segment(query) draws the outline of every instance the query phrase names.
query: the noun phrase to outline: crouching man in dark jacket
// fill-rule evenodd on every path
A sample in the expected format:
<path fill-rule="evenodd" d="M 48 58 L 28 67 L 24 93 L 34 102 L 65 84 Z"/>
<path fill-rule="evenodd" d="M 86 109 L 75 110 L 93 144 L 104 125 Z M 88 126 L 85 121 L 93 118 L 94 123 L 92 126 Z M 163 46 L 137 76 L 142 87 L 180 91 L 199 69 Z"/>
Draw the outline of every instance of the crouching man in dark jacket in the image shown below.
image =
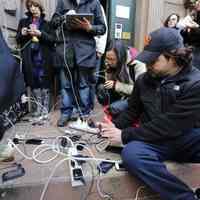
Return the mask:
<path fill-rule="evenodd" d="M 162 200 L 195 200 L 195 195 L 191 189 L 168 171 L 163 162 L 167 160 L 173 160 L 183 162 L 200 162 L 200 103 L 200 73 L 198 69 L 191 67 L 191 50 L 183 47 L 182 40 L 177 30 L 168 28 L 161 28 L 151 33 L 149 37 L 149 42 L 145 47 L 143 52 L 138 55 L 137 59 L 147 64 L 148 71 L 137 79 L 133 92 L 130 98 L 129 105 L 127 111 L 122 113 L 112 124 L 106 124 L 102 123 L 102 136 L 108 138 L 111 143 L 123 143 L 125 146 L 122 152 L 122 159 L 128 171 L 133 175 L 141 179 L 155 191 L 160 194 Z M 140 127 L 137 128 L 131 127 L 133 120 L 140 118 Z"/>

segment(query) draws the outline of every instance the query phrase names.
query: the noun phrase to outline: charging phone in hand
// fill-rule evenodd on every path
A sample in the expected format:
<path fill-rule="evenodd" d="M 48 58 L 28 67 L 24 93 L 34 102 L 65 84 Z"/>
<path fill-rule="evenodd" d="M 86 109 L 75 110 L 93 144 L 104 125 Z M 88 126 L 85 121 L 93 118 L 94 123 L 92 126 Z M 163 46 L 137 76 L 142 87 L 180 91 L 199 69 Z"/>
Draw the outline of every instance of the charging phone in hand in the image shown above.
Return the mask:
<path fill-rule="evenodd" d="M 116 162 L 115 165 L 115 169 L 118 171 L 126 171 L 126 170 L 123 163 L 121 162 Z"/>

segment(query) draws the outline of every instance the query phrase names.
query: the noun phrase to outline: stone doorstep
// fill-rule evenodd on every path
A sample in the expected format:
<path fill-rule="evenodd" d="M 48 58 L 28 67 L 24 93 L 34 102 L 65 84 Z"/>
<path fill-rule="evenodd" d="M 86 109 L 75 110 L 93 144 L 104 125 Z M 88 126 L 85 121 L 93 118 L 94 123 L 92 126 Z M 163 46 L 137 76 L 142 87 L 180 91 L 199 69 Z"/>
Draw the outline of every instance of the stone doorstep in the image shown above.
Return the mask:
<path fill-rule="evenodd" d="M 114 173 L 112 176 L 112 170 L 108 174 L 102 177 L 101 186 L 102 190 L 111 194 L 113 194 L 114 199 L 125 200 L 134 200 L 136 194 L 139 187 L 145 185 L 137 179 L 129 176 L 126 172 L 119 172 L 119 174 Z M 76 200 L 81 199 L 81 196 L 87 192 L 89 187 L 90 181 L 86 178 L 87 186 L 74 188 L 71 187 L 71 182 L 69 181 L 53 178 L 48 188 L 48 190 L 45 196 L 45 199 L 52 200 L 58 199 L 59 200 L 66 200 Z M 192 188 L 200 187 L 200 183 L 199 179 L 200 175 L 200 164 L 179 164 L 171 162 L 166 162 L 168 169 L 175 175 L 181 179 Z M 40 184 L 36 184 L 31 186 L 25 186 L 12 188 L 12 184 L 9 189 L 4 188 L 3 190 L 6 200 L 28 200 L 26 199 L 32 200 L 39 199 L 44 186 Z M 142 188 L 139 194 L 139 200 L 160 200 L 159 195 L 154 192 L 152 192 L 149 188 L 145 186 L 145 188 Z M 102 199 L 98 195 L 96 185 L 96 177 L 95 179 L 95 183 L 93 187 L 91 195 L 88 198 L 88 200 L 98 200 Z"/>
<path fill-rule="evenodd" d="M 112 177 L 112 176 L 103 177 L 101 180 L 101 190 L 107 193 L 112 194 L 113 198 L 117 200 L 134 200 L 136 193 L 138 188 L 143 185 L 142 183 L 137 180 L 131 178 L 125 173 L 120 173 L 120 175 Z M 53 200 L 66 200 L 66 196 L 68 200 L 79 200 L 82 196 L 87 194 L 91 182 L 86 181 L 87 185 L 82 187 L 72 188 L 70 182 L 58 182 L 53 179 L 49 186 L 44 199 Z M 34 186 L 9 188 L 9 189 L 4 188 L 2 191 L 6 200 L 14 200 L 12 199 L 19 200 L 39 200 L 43 189 L 45 185 L 36 185 Z M 148 200 L 160 200 L 158 194 L 152 193 L 150 189 L 144 187 L 139 194 L 138 200 L 145 200 L 148 196 Z M 87 199 L 88 200 L 101 200 L 98 194 L 96 184 L 96 177 L 92 189 L 92 191 Z"/>

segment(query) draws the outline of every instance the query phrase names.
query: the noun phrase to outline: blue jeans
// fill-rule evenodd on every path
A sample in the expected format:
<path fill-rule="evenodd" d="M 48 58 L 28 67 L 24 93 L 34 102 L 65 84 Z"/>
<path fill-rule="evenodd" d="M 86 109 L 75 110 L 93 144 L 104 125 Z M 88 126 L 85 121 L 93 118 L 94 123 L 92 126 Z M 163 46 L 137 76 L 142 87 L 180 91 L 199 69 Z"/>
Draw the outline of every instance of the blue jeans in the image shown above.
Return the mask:
<path fill-rule="evenodd" d="M 124 148 L 122 152 L 122 158 L 125 165 L 128 171 L 133 175 L 138 177 L 154 190 L 160 194 L 162 200 L 195 200 L 194 192 L 184 183 L 169 172 L 163 162 L 167 160 L 171 160 L 181 162 L 185 162 L 200 163 L 200 128 L 196 129 L 191 129 L 184 132 L 183 136 L 174 139 L 170 141 L 166 141 L 158 145 L 147 143 L 140 141 L 133 141 L 127 144 Z"/>
<path fill-rule="evenodd" d="M 61 69 L 60 73 L 61 87 L 61 112 L 62 116 L 64 116 L 70 118 L 72 114 L 73 109 L 78 110 L 80 116 L 90 115 L 89 114 L 92 109 L 90 96 L 90 92 L 93 87 L 93 84 L 95 84 L 94 74 L 93 73 L 94 69 L 92 68 L 85 68 L 77 67 L 73 69 L 71 69 L 71 76 L 69 76 L 68 72 L 65 71 L 65 69 Z"/>
<path fill-rule="evenodd" d="M 128 107 L 128 100 L 126 99 L 122 99 L 124 100 L 118 100 L 110 104 L 109 109 L 110 113 L 114 116 L 118 115 L 122 112 L 125 111 Z"/>
<path fill-rule="evenodd" d="M 99 77 L 99 72 L 101 65 L 101 58 L 98 58 L 97 61 L 96 67 L 94 71 L 93 70 L 93 74 L 95 81 L 91 86 L 92 86 L 90 92 L 90 100 L 91 110 L 93 110 L 94 106 L 95 97 L 96 91 L 96 87 Z"/>

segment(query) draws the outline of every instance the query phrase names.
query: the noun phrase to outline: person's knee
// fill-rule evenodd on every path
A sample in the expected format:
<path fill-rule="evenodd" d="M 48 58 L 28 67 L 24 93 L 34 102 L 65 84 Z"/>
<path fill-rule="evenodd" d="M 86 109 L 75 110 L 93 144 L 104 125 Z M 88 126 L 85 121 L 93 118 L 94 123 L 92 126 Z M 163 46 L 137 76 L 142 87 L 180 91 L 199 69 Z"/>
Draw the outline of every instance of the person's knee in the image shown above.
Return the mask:
<path fill-rule="evenodd" d="M 112 114 L 110 115 L 115 116 L 119 114 L 120 114 L 120 109 L 116 106 L 118 105 L 115 105 L 114 103 L 110 105 L 108 109 L 108 111 Z"/>
<path fill-rule="evenodd" d="M 142 164 L 142 162 L 141 153 L 140 153 L 142 149 L 141 148 L 139 142 L 132 142 L 128 144 L 127 144 L 122 151 L 122 154 L 121 154 L 123 162 L 128 169 L 132 169 L 135 168 L 133 169 L 140 168 Z"/>

